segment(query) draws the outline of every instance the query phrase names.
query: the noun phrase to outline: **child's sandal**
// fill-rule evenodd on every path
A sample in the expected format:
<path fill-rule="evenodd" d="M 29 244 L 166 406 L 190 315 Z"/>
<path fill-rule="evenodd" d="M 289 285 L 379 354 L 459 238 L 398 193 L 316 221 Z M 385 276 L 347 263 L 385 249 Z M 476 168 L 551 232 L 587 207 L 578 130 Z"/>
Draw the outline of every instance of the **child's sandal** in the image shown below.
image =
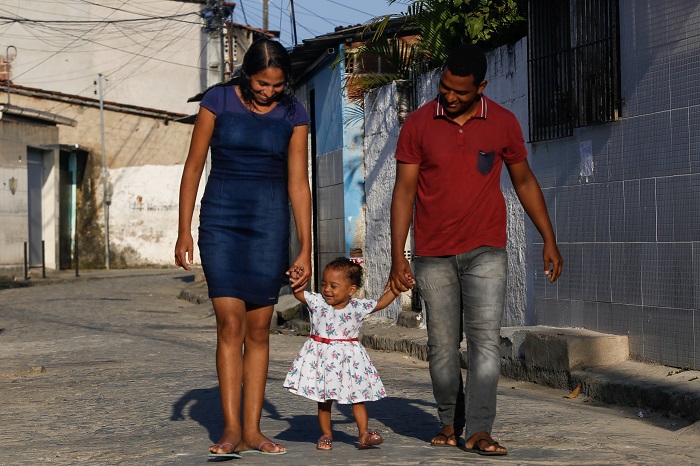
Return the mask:
<path fill-rule="evenodd" d="M 383 439 L 380 434 L 376 431 L 371 430 L 367 430 L 361 434 L 358 438 L 358 449 L 367 449 L 379 445 L 383 443 Z"/>
<path fill-rule="evenodd" d="M 332 450 L 332 445 L 333 439 L 330 437 L 324 434 L 318 439 L 316 449 L 319 450 Z"/>

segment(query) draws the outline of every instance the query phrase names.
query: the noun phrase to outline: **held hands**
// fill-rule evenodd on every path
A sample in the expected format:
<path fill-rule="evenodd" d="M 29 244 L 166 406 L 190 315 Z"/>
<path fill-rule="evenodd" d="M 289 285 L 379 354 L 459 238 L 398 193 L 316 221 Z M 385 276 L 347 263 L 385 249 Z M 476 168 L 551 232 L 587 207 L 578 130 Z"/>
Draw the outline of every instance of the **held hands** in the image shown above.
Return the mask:
<path fill-rule="evenodd" d="M 191 266 L 193 263 L 193 239 L 191 234 L 179 234 L 175 247 L 175 262 L 176 266 L 181 267 L 186 270 L 191 270 Z"/>
<path fill-rule="evenodd" d="M 391 288 L 392 292 L 397 296 L 406 291 L 413 288 L 415 281 L 408 260 L 403 258 L 397 262 L 393 260 L 390 275 L 387 285 Z"/>
<path fill-rule="evenodd" d="M 557 243 L 545 243 L 543 250 L 544 270 L 544 274 L 549 278 L 549 282 L 552 283 L 558 279 L 562 272 L 564 262 L 556 244 Z"/>
<path fill-rule="evenodd" d="M 382 293 L 386 293 L 390 291 L 394 296 L 394 297 L 398 297 L 402 294 L 399 292 L 397 292 L 392 289 L 390 285 L 390 281 L 389 280 Z M 410 274 L 406 274 L 405 277 L 408 282 L 412 285 L 416 284 L 414 279 Z"/>
<path fill-rule="evenodd" d="M 304 255 L 300 255 L 290 268 L 287 270 L 286 274 L 290 279 L 290 285 L 295 293 L 303 290 L 306 286 L 311 275 L 311 269 L 310 258 L 305 257 Z"/>

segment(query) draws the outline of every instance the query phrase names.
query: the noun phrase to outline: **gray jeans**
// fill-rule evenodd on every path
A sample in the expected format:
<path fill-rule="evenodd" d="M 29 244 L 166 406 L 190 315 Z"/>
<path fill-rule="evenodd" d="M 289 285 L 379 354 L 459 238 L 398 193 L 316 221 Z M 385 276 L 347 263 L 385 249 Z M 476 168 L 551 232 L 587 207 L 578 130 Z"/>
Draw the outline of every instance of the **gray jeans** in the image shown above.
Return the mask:
<path fill-rule="evenodd" d="M 429 368 L 441 425 L 454 425 L 457 431 L 466 425 L 466 438 L 480 431 L 491 433 L 496 413 L 496 394 L 500 371 L 500 329 L 505 299 L 507 276 L 507 253 L 504 248 L 480 247 L 457 256 L 436 257 L 414 256 L 415 277 L 426 306 Z M 459 349 L 463 333 L 467 339 L 469 360 L 466 384 L 462 384 Z"/>

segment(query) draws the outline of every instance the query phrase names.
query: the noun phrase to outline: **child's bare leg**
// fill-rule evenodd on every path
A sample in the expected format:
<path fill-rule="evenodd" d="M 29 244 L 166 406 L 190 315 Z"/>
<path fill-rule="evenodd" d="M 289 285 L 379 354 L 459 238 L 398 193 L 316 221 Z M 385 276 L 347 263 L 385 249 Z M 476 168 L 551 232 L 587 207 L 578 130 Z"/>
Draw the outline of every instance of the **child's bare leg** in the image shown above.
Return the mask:
<path fill-rule="evenodd" d="M 352 410 L 358 430 L 358 435 L 361 435 L 368 430 L 368 417 L 366 408 L 364 402 L 352 404 Z"/>
<path fill-rule="evenodd" d="M 317 449 L 322 450 L 332 450 L 332 441 L 333 437 L 331 427 L 331 411 L 333 400 L 329 400 L 324 402 L 318 402 L 318 419 L 322 434 L 317 443 Z"/>
<path fill-rule="evenodd" d="M 376 445 L 380 445 L 383 441 L 382 437 L 377 432 L 369 430 L 368 423 L 368 417 L 366 408 L 364 402 L 354 403 L 352 407 L 353 414 L 358 428 L 358 448 L 363 449 L 372 447 Z"/>

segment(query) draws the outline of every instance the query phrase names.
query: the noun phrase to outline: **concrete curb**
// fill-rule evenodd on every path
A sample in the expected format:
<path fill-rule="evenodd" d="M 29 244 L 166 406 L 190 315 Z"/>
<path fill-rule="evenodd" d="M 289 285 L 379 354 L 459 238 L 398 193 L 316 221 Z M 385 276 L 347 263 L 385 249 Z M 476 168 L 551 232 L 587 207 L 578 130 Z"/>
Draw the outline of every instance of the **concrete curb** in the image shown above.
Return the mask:
<path fill-rule="evenodd" d="M 557 329 L 538 327 L 503 328 L 501 335 L 501 373 L 504 377 L 564 390 L 568 393 L 580 384 L 580 393 L 597 401 L 640 408 L 640 417 L 644 416 L 644 410 L 655 411 L 668 415 L 682 417 L 692 421 L 700 421 L 700 371 L 686 371 L 628 360 L 622 361 L 611 358 L 616 363 L 603 367 L 586 367 L 578 357 L 575 367 L 562 366 L 562 340 L 571 340 L 571 334 L 581 331 L 576 329 Z M 364 346 L 373 350 L 404 353 L 410 357 L 426 361 L 428 357 L 427 335 L 425 329 L 400 327 L 387 320 L 373 320 L 362 329 L 361 341 Z M 531 356 L 529 360 L 525 356 L 525 341 L 528 336 L 537 338 L 541 332 L 548 333 L 547 337 L 552 343 L 548 350 L 556 353 L 555 359 Z M 198 304 L 206 301 L 206 282 L 189 284 L 180 294 L 180 298 Z M 308 321 L 298 318 L 283 322 L 283 327 L 288 332 L 308 335 Z M 466 369 L 468 362 L 466 348 L 462 348 L 462 367 Z M 609 345 L 609 336 L 598 334 Z M 561 338 L 551 338 L 554 330 Z M 581 346 L 578 342 L 570 347 L 577 348 Z M 599 362 L 599 354 L 593 359 Z"/>

